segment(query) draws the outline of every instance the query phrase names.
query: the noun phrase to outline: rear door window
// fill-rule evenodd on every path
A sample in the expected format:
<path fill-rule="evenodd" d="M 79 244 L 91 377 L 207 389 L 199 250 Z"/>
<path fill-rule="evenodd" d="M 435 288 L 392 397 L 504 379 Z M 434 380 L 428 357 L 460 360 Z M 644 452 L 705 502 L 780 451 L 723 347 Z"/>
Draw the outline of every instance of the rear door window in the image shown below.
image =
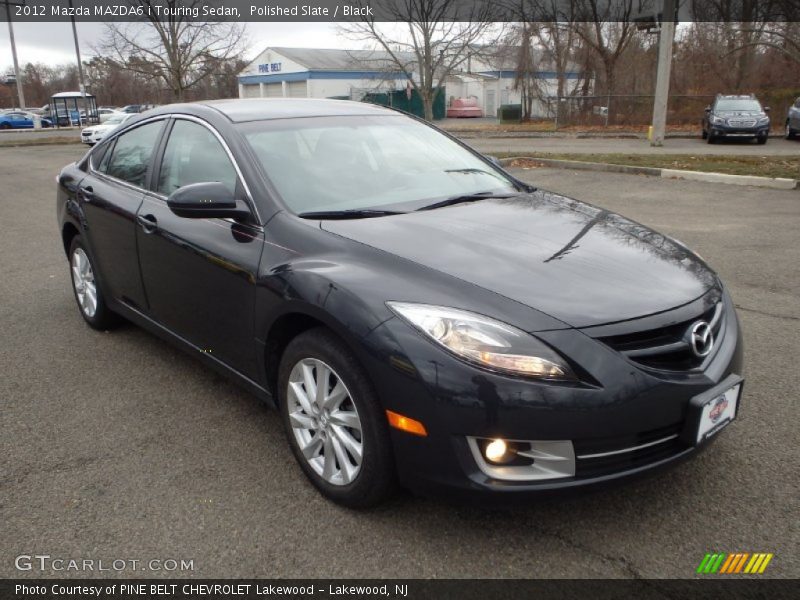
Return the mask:
<path fill-rule="evenodd" d="M 99 170 L 112 177 L 119 179 L 137 187 L 145 187 L 147 173 L 164 121 L 160 120 L 155 122 L 147 123 L 119 136 L 112 151 L 104 156 Z"/>

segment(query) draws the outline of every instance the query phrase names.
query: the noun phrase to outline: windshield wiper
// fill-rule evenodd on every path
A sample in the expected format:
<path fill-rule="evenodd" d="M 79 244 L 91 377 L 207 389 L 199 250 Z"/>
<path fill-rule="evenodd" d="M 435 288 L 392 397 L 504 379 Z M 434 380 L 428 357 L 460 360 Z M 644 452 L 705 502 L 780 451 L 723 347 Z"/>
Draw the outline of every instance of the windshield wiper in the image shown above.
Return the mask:
<path fill-rule="evenodd" d="M 491 198 L 510 198 L 517 194 L 495 194 L 489 191 L 485 192 L 479 192 L 471 194 L 461 195 L 454 196 L 419 208 L 418 211 L 435 209 L 452 205 L 463 203 L 476 201 Z"/>
<path fill-rule="evenodd" d="M 461 168 L 457 169 L 447 169 L 443 172 L 450 173 L 475 174 L 484 174 L 489 175 L 493 177 L 498 178 L 496 173 L 492 173 L 488 171 L 482 169 L 476 168 Z"/>
<path fill-rule="evenodd" d="M 348 209 L 344 210 L 338 210 L 318 211 L 306 212 L 298 214 L 299 217 L 307 219 L 352 219 L 378 217 L 391 215 L 404 214 L 403 212 L 398 211 L 375 209 Z"/>

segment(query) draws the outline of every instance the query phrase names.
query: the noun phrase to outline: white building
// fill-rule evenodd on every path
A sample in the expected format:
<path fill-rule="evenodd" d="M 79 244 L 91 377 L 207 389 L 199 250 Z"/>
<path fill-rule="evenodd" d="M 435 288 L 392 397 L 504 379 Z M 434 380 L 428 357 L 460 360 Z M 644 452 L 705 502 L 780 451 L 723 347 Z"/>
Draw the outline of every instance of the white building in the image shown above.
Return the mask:
<path fill-rule="evenodd" d="M 514 84 L 517 74 L 517 60 L 518 48 L 514 47 L 492 48 L 481 48 L 466 63 L 463 70 L 452 75 L 446 82 L 447 99 L 472 97 L 477 99 L 486 116 L 495 115 L 498 106 L 509 104 L 521 104 L 522 98 L 521 90 L 514 89 Z M 532 115 L 540 117 L 549 116 L 547 99 L 555 99 L 558 88 L 557 74 L 554 67 L 537 52 L 533 60 L 538 66 L 535 76 L 540 97 L 534 101 Z M 576 65 L 570 65 L 564 75 L 569 93 L 573 84 L 583 78 Z"/>
<path fill-rule="evenodd" d="M 357 99 L 367 91 L 406 89 L 406 77 L 400 72 L 393 71 L 385 53 L 359 50 L 318 49 L 269 47 L 262 52 L 239 74 L 239 96 L 243 98 L 266 97 L 299 97 L 318 98 L 345 97 Z"/>
<path fill-rule="evenodd" d="M 239 75 L 239 96 L 243 98 L 266 97 L 302 97 L 317 98 L 346 97 L 359 101 L 366 92 L 406 89 L 406 75 L 393 67 L 385 52 L 378 51 L 269 47 L 259 54 Z M 486 116 L 494 116 L 499 105 L 521 103 L 521 92 L 514 89 L 515 69 L 515 49 L 504 48 L 489 53 L 484 49 L 480 52 L 481 58 L 473 57 L 463 64 L 463 69 L 449 77 L 446 82 L 446 105 L 454 98 L 474 97 Z M 541 61 L 542 69 L 536 75 L 542 96 L 554 96 L 557 88 L 556 73 Z M 535 102 L 533 113 L 538 116 L 545 116 L 547 107 L 545 102 Z M 564 75 L 569 80 L 580 79 L 580 74 L 574 69 Z M 402 60 L 412 61 L 410 53 L 402 53 Z"/>

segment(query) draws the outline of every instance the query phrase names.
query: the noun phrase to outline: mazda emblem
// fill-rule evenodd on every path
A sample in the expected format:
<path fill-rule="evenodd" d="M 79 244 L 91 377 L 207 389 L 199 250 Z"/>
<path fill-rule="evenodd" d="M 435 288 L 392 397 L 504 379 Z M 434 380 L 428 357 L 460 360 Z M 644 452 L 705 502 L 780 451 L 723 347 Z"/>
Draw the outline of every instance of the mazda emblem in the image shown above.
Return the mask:
<path fill-rule="evenodd" d="M 692 350 L 697 357 L 706 357 L 711 351 L 714 345 L 713 332 L 709 323 L 705 321 L 698 321 L 691 326 L 689 340 Z"/>

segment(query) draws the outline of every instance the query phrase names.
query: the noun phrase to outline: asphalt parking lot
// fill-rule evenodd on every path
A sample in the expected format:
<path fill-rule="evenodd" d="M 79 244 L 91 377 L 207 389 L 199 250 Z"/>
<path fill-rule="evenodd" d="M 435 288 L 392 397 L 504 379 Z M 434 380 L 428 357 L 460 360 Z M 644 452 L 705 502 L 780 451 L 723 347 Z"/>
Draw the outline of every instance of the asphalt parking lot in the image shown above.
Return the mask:
<path fill-rule="evenodd" d="M 764 576 L 800 578 L 800 448 L 797 358 L 800 354 L 800 193 L 602 173 L 536 169 L 516 172 L 524 179 L 622 213 L 684 240 L 722 274 L 739 308 L 746 341 L 746 385 L 739 419 L 703 454 L 669 472 L 616 489 L 514 509 L 490 510 L 403 495 L 381 509 L 358 513 L 325 502 L 306 481 L 288 450 L 277 413 L 172 347 L 131 325 L 110 333 L 93 332 L 80 319 L 69 285 L 68 270 L 56 225 L 53 179 L 62 165 L 80 156 L 84 148 L 68 145 L 0 149 L 0 181 L 4 182 L 0 211 L 0 328 L 2 332 L 0 394 L 0 577 L 86 575 L 93 573 L 16 571 L 16 556 L 37 553 L 68 559 L 193 560 L 193 572 L 122 571 L 127 576 L 262 577 L 691 577 L 706 552 L 771 552 L 776 555 Z"/>

